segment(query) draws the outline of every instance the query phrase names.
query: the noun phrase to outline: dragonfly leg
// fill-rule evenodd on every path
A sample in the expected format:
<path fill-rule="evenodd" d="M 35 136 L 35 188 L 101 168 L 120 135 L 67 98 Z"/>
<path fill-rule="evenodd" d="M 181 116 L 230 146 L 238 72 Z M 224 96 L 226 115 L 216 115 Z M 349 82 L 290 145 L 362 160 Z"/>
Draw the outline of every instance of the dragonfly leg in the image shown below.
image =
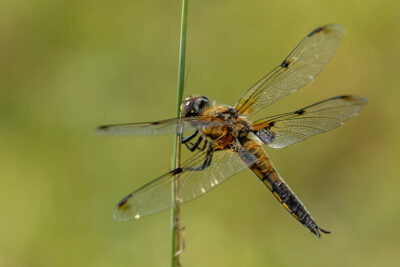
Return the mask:
<path fill-rule="evenodd" d="M 188 168 L 187 169 L 191 171 L 201 171 L 205 169 L 210 166 L 212 159 L 213 153 L 210 152 L 213 150 L 210 150 L 207 154 L 205 159 L 202 165 L 198 167 L 194 167 Z"/>
<path fill-rule="evenodd" d="M 200 147 L 198 147 L 199 150 L 204 151 L 206 149 L 208 142 L 209 141 L 205 140 L 203 145 L 200 149 Z"/>
<path fill-rule="evenodd" d="M 191 142 L 192 147 L 190 149 L 189 146 L 185 143 L 188 148 L 189 148 L 189 150 L 193 152 L 194 151 L 198 148 L 200 144 L 203 139 L 202 135 L 201 137 L 200 135 L 199 137 L 196 142 L 197 143 L 192 144 Z"/>
<path fill-rule="evenodd" d="M 183 137 L 182 133 L 178 134 L 180 135 L 181 143 L 185 144 L 189 141 L 193 139 L 198 133 L 198 130 L 195 131 L 195 132 L 187 137 Z"/>
<path fill-rule="evenodd" d="M 181 143 L 185 145 L 189 150 L 193 152 L 199 145 L 202 139 L 201 135 L 198 140 L 197 140 L 195 144 L 191 143 L 188 144 L 189 141 L 193 139 L 198 135 L 199 131 L 197 129 L 195 132 L 190 135 L 186 137 L 183 137 L 181 132 L 180 135 Z"/>
<path fill-rule="evenodd" d="M 206 141 L 205 144 L 203 146 L 203 148 L 199 148 L 199 146 L 201 143 L 203 139 L 203 137 L 201 136 L 199 136 L 195 143 L 187 143 L 191 140 L 192 140 L 198 135 L 199 131 L 197 129 L 194 133 L 187 137 L 183 137 L 182 134 L 180 134 L 181 142 L 182 143 L 192 152 L 196 150 L 198 148 L 203 151 L 205 151 L 204 150 L 206 146 Z"/>

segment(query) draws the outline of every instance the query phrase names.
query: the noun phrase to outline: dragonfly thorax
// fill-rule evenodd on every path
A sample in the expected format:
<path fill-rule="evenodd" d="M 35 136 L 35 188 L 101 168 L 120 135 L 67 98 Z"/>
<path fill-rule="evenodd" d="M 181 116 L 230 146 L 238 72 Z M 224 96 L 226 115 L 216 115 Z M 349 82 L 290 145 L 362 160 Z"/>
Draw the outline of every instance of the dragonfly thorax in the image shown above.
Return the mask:
<path fill-rule="evenodd" d="M 232 123 L 236 122 L 238 118 L 238 115 L 237 110 L 229 106 L 226 106 L 222 105 L 220 106 L 215 106 L 204 109 L 201 115 L 204 116 L 219 118 L 224 120 L 225 121 Z"/>
<path fill-rule="evenodd" d="M 229 106 L 220 105 L 222 106 L 215 106 L 204 109 L 201 115 L 205 117 L 216 118 L 222 119 L 225 123 L 219 125 L 207 127 L 202 127 L 202 133 L 206 136 L 213 140 L 219 140 L 220 142 L 228 144 L 230 142 L 242 136 L 246 136 L 252 129 L 251 124 L 244 118 L 238 116 L 237 110 Z"/>

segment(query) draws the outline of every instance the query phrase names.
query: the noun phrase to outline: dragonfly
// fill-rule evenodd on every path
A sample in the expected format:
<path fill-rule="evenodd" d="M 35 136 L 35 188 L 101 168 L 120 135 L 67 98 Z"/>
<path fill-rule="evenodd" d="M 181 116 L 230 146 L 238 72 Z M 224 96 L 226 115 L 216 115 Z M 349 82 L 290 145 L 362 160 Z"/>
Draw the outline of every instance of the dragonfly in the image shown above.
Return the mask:
<path fill-rule="evenodd" d="M 264 149 L 264 145 L 274 148 L 283 148 L 304 140 L 312 136 L 329 131 L 341 125 L 348 119 L 356 115 L 367 103 L 367 99 L 361 96 L 347 95 L 336 96 L 290 112 L 254 120 L 248 118 L 314 80 L 334 54 L 343 36 L 344 30 L 340 24 L 331 24 L 313 29 L 295 48 L 283 62 L 263 77 L 244 93 L 234 106 L 218 105 L 210 101 L 207 97 L 198 95 L 188 97 L 181 103 L 181 117 L 152 122 L 118 124 L 101 126 L 96 129 L 98 133 L 110 135 L 145 135 L 178 134 L 180 142 L 191 152 L 189 158 L 178 167 L 153 180 L 124 197 L 116 206 L 113 216 L 117 221 L 126 221 L 139 218 L 171 208 L 176 203 L 183 203 L 205 194 L 234 175 L 246 169 L 254 173 L 262 183 L 266 186 L 285 209 L 298 221 L 318 237 L 323 233 L 331 233 L 317 225 L 310 213 L 274 168 Z M 171 187 L 175 182 L 178 186 L 175 200 L 171 193 Z"/>

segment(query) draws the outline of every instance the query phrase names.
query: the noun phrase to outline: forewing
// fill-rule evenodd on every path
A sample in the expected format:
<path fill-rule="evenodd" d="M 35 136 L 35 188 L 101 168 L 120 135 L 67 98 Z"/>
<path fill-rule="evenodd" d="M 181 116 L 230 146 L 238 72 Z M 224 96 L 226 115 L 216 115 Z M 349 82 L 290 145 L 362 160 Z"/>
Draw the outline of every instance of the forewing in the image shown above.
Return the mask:
<path fill-rule="evenodd" d="M 239 145 L 234 145 L 230 149 L 213 151 L 212 155 L 211 164 L 203 170 L 194 170 L 201 167 L 206 159 L 210 154 L 206 152 L 200 152 L 184 163 L 181 168 L 175 169 L 145 185 L 127 196 L 121 200 L 115 209 L 114 214 L 114 219 L 121 221 L 136 219 L 165 210 L 171 207 L 172 203 L 171 189 L 173 184 L 177 179 L 179 183 L 177 195 L 179 203 L 181 203 L 191 200 L 209 191 L 217 186 L 233 175 L 241 171 L 256 161 L 253 155 Z"/>
<path fill-rule="evenodd" d="M 304 140 L 314 135 L 331 130 L 343 124 L 348 119 L 357 115 L 362 108 L 367 104 L 367 99 L 360 96 L 338 96 L 314 104 L 298 110 L 294 112 L 284 114 L 256 121 L 253 125 L 256 134 L 264 143 L 273 148 L 282 148 L 287 146 Z"/>
<path fill-rule="evenodd" d="M 106 125 L 96 128 L 96 132 L 101 134 L 114 135 L 157 135 L 174 133 L 188 131 L 193 131 L 198 129 L 202 127 L 216 127 L 227 124 L 226 122 L 219 118 L 203 116 L 194 117 L 176 118 L 153 122 L 131 123 L 124 124 Z"/>
<path fill-rule="evenodd" d="M 342 26 L 337 24 L 330 24 L 316 29 L 306 36 L 280 65 L 270 72 L 247 91 L 239 100 L 235 107 L 241 115 L 250 115 L 255 113 L 302 87 L 311 81 L 319 74 L 335 52 L 342 38 L 344 30 Z"/>

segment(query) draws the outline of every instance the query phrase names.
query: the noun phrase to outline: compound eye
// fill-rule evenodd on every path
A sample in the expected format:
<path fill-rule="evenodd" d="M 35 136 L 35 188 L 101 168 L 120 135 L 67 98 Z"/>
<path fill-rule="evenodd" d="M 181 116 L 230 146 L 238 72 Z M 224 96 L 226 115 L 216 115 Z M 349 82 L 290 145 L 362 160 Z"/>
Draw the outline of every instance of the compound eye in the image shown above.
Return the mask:
<path fill-rule="evenodd" d="M 181 116 L 185 117 L 191 114 L 193 114 L 192 109 L 193 111 L 193 99 L 189 97 L 188 96 L 182 104 L 181 107 Z"/>
<path fill-rule="evenodd" d="M 204 96 L 203 95 L 202 99 L 208 106 L 209 101 L 210 100 L 206 97 Z"/>
<path fill-rule="evenodd" d="M 202 97 L 199 101 L 198 107 L 200 111 L 201 110 L 209 105 L 209 101 L 208 98 L 204 97 Z"/>

